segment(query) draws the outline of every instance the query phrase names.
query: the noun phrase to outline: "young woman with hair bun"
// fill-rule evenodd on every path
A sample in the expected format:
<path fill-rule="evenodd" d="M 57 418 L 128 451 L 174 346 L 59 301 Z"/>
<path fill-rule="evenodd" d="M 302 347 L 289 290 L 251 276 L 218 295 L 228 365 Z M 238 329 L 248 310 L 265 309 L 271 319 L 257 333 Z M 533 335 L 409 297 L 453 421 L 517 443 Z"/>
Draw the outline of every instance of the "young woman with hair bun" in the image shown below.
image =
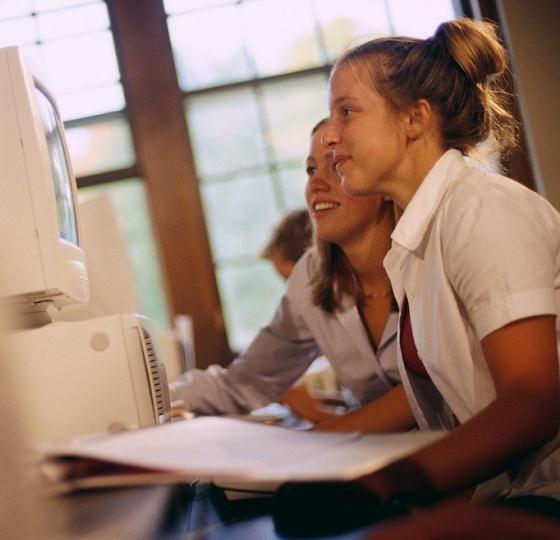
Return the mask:
<path fill-rule="evenodd" d="M 477 146 L 491 137 L 498 151 L 514 145 L 516 126 L 506 107 L 507 96 L 500 89 L 501 78 L 507 67 L 507 56 L 492 24 L 465 19 L 442 23 L 433 36 L 425 40 L 401 37 L 378 38 L 348 51 L 334 65 L 329 84 L 330 119 L 323 135 L 323 145 L 334 152 L 335 167 L 345 190 L 352 195 L 381 194 L 395 201 L 403 213 L 392 235 L 392 247 L 384 261 L 400 310 L 399 335 L 399 369 L 414 415 L 421 428 L 450 430 L 446 437 L 400 462 L 363 480 L 383 501 L 397 495 L 429 500 L 475 487 L 475 496 L 497 497 L 560 514 L 560 488 L 558 326 L 560 303 L 560 216 L 545 199 L 506 177 L 488 172 L 467 157 Z"/>

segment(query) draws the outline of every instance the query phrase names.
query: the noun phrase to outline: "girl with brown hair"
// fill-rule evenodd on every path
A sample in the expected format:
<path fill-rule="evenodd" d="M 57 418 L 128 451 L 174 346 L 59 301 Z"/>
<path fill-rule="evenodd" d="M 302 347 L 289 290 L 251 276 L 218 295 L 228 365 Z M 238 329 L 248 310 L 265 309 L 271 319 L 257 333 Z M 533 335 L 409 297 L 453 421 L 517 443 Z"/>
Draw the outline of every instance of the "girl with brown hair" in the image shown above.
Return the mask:
<path fill-rule="evenodd" d="M 556 506 L 560 497 L 558 318 L 560 307 L 560 216 L 544 199 L 510 179 L 484 170 L 466 157 L 479 144 L 491 137 L 498 150 L 513 145 L 515 127 L 505 105 L 499 79 L 507 68 L 507 55 L 490 24 L 463 19 L 441 24 L 432 38 L 424 40 L 400 37 L 379 38 L 348 51 L 334 66 L 329 84 L 330 119 L 323 136 L 323 144 L 333 152 L 336 169 L 345 190 L 354 195 L 380 194 L 392 198 L 404 212 L 392 235 L 393 244 L 384 262 L 400 309 L 399 368 L 416 420 L 421 428 L 451 430 L 447 436 L 409 458 L 363 480 L 383 501 L 395 495 L 436 497 L 479 486 L 477 493 L 502 497 L 527 497 L 541 507 Z"/>
<path fill-rule="evenodd" d="M 380 196 L 352 197 L 343 191 L 335 171 L 332 153 L 321 146 L 326 121 L 322 121 L 313 130 L 306 168 L 308 179 L 306 193 L 307 206 L 312 220 L 317 247 L 308 251 L 297 263 L 289 278 L 286 291 L 272 320 L 258 334 L 246 350 L 226 369 L 214 366 L 206 370 L 192 370 L 171 385 L 172 399 L 183 401 L 187 410 L 205 414 L 233 414 L 250 411 L 276 401 L 305 371 L 314 359 L 322 355 L 327 357 L 338 379 L 357 399 L 359 407 L 346 415 L 334 416 L 318 428 L 341 431 L 372 431 L 405 430 L 416 425 L 399 378 L 396 366 L 396 316 L 389 280 L 381 264 L 390 244 L 390 234 L 394 226 L 393 204 Z"/>

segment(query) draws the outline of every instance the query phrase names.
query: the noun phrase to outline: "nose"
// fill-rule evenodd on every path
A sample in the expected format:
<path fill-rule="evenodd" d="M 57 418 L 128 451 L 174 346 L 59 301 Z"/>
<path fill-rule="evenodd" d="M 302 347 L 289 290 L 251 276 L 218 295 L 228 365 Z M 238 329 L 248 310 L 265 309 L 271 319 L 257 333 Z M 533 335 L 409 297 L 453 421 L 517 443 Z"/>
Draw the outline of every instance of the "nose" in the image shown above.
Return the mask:
<path fill-rule="evenodd" d="M 308 192 L 311 194 L 328 191 L 330 189 L 330 185 L 326 179 L 323 168 L 318 168 L 308 179 L 307 185 L 306 187 Z"/>
<path fill-rule="evenodd" d="M 336 127 L 332 118 L 327 121 L 321 137 L 321 143 L 324 148 L 332 150 L 339 142 L 339 138 Z"/>

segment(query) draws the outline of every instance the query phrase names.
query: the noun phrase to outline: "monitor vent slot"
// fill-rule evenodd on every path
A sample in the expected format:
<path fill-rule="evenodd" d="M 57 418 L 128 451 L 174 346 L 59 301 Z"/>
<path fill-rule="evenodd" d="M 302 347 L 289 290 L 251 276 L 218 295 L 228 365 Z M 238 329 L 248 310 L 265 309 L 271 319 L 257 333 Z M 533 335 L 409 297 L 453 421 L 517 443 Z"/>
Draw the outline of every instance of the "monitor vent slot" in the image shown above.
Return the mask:
<path fill-rule="evenodd" d="M 164 368 L 157 356 L 152 338 L 146 330 L 142 329 L 143 336 L 147 360 L 147 368 L 154 401 L 154 405 L 157 416 L 161 419 L 166 415 L 169 409 L 169 402 L 167 380 Z"/>

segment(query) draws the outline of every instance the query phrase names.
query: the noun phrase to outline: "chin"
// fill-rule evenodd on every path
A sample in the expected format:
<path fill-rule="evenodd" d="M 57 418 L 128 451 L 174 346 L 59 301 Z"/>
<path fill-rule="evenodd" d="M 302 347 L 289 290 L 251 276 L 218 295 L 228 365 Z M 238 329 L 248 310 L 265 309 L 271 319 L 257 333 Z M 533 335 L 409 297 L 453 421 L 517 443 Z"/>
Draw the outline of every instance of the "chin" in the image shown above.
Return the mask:
<path fill-rule="evenodd" d="M 337 243 L 338 237 L 339 235 L 334 227 L 318 227 L 315 229 L 315 233 L 318 238 L 319 239 L 325 242 L 333 243 Z"/>
<path fill-rule="evenodd" d="M 371 186 L 360 184 L 356 182 L 349 181 L 344 178 L 341 185 L 343 189 L 348 195 L 355 196 L 366 196 L 370 195 L 374 193 L 374 191 Z"/>

